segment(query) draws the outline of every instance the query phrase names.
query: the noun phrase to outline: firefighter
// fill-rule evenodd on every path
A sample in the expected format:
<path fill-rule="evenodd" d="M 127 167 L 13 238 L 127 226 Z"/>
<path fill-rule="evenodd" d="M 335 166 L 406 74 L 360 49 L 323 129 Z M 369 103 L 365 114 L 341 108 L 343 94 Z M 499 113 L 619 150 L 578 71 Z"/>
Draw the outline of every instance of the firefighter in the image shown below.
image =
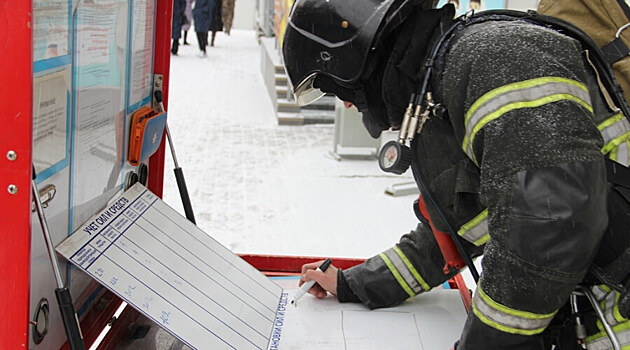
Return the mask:
<path fill-rule="evenodd" d="M 595 288 L 611 314 L 622 345 L 630 345 L 630 299 L 628 295 L 629 237 L 628 188 L 607 181 L 606 163 L 614 161 L 613 169 L 627 171 L 630 124 L 601 90 L 587 54 L 577 40 L 531 19 L 499 14 L 454 20 L 454 7 L 450 4 L 436 10 L 433 0 L 295 0 L 283 41 L 283 58 L 296 100 L 304 105 L 329 92 L 360 109 L 364 126 L 375 139 L 385 130 L 400 128 L 409 99 L 422 90 L 421 104 L 433 107 L 430 115 L 411 142 L 411 166 L 416 182 L 426 182 L 429 192 L 419 185 L 423 198 L 432 195 L 438 205 L 426 203 L 430 225 L 423 219 L 414 230 L 402 237 L 397 245 L 357 266 L 343 271 L 332 266 L 324 272 L 314 270 L 319 263 L 303 265 L 301 283 L 315 278 L 318 283 L 309 291 L 317 297 L 335 294 L 340 302 L 361 302 L 371 309 L 395 305 L 440 285 L 459 271 L 443 271 L 445 262 L 431 228 L 445 232 L 451 224 L 464 241 L 463 247 L 472 258 L 483 254 L 481 275 L 457 349 L 549 349 L 551 344 L 546 329 L 580 282 Z M 591 348 L 608 349 L 607 339 L 591 337 Z M 602 285 L 603 274 L 620 287 L 612 290 Z M 597 266 L 600 279 L 587 278 Z M 433 60 L 426 60 L 433 49 L 436 54 Z M 433 73 L 422 87 L 430 68 Z M 594 322 L 591 333 L 599 332 Z"/>

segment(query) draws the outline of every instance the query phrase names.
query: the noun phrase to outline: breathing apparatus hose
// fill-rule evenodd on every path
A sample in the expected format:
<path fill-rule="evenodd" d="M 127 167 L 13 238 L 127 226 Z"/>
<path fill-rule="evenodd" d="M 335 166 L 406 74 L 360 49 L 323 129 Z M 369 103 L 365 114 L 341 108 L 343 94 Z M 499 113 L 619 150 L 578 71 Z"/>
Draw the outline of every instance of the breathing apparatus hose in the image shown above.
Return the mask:
<path fill-rule="evenodd" d="M 416 181 L 421 187 L 423 195 L 426 196 L 436 210 L 441 219 L 447 227 L 448 232 L 462 258 L 469 269 L 476 284 L 479 279 L 479 274 L 470 256 L 465 250 L 460 237 L 450 223 L 441 207 L 436 200 L 424 179 L 418 166 L 416 163 L 417 171 L 413 171 L 414 177 Z M 425 66 L 426 70 L 424 76 L 423 82 L 418 96 L 421 104 L 424 97 L 425 97 L 429 89 L 429 83 L 435 60 L 439 50 L 444 43 L 459 26 L 463 22 L 469 17 L 461 15 L 436 41 L 426 61 Z M 412 153 L 415 154 L 416 152 L 417 143 L 411 142 Z"/>
<path fill-rule="evenodd" d="M 420 186 L 422 190 L 423 197 L 425 196 L 431 203 L 446 226 L 449 234 L 456 246 L 459 253 L 466 264 L 469 268 L 471 274 L 475 282 L 478 283 L 479 278 L 479 274 L 469 254 L 465 250 L 461 241 L 461 239 L 450 223 L 441 207 L 437 202 L 431 191 L 425 181 L 418 166 L 417 171 L 413 171 L 414 177 L 416 181 Z M 415 148 L 417 147 L 417 143 L 412 143 L 412 152 L 415 153 Z"/>

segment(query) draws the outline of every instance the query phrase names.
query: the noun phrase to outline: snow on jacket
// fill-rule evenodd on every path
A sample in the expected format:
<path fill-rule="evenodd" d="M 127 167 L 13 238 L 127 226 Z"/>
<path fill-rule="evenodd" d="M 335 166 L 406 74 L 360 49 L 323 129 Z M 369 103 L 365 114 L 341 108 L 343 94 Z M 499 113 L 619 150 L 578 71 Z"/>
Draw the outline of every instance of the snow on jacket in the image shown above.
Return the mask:
<path fill-rule="evenodd" d="M 578 42 L 551 29 L 521 20 L 505 20 L 472 24 L 456 32 L 448 43 L 433 85 L 436 98 L 448 110 L 447 115 L 430 119 L 412 143 L 414 176 L 424 178 L 455 230 L 467 239 L 466 248 L 474 257 L 483 252 L 483 272 L 457 349 L 544 349 L 543 333 L 578 283 L 582 282 L 591 263 L 603 254 L 598 247 L 619 245 L 627 250 L 628 242 L 604 242 L 611 234 L 607 230 L 610 201 L 615 199 L 607 182 L 601 129 L 620 119 L 605 106 L 591 69 L 583 58 L 582 48 Z M 457 272 L 443 273 L 444 261 L 429 225 L 420 223 L 415 230 L 403 236 L 397 245 L 355 267 L 338 272 L 338 297 L 340 301 L 359 301 L 371 308 L 391 306 L 438 286 Z M 433 206 L 427 203 L 429 216 L 438 231 L 448 231 Z M 627 318 L 629 310 L 621 310 L 621 316 Z"/>

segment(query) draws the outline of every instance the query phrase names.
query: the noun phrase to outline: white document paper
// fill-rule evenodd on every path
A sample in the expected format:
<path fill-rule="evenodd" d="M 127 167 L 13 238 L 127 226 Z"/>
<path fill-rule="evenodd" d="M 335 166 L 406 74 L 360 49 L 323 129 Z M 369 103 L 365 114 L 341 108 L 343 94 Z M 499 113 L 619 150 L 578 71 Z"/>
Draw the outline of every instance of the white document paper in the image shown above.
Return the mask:
<path fill-rule="evenodd" d="M 41 173 L 56 164 L 64 160 L 67 155 L 68 125 L 68 87 L 66 81 L 66 70 L 57 72 L 38 77 L 33 79 L 33 159 L 37 173 Z"/>
<path fill-rule="evenodd" d="M 289 302 L 295 293 L 297 279 L 285 290 L 202 231 L 141 185 L 137 184 L 89 220 L 56 248 L 59 253 L 146 316 L 193 349 L 282 350 L 294 349 L 346 350 L 395 349 L 449 349 L 458 338 L 466 316 L 458 291 L 435 291 L 410 300 L 396 307 L 371 311 L 361 304 L 340 303 L 334 298 L 318 299 L 306 294 L 294 308 Z"/>
<path fill-rule="evenodd" d="M 291 350 L 304 349 L 331 350 L 404 350 L 408 349 L 431 350 L 448 350 L 458 340 L 467 315 L 458 290 L 447 290 L 438 289 L 411 299 L 397 306 L 383 309 L 370 310 L 361 304 L 349 303 L 340 303 L 333 297 L 319 299 L 307 294 L 299 300 L 297 308 L 288 303 L 285 309 L 280 306 L 269 350 Z M 295 290 L 285 290 L 286 299 L 291 300 Z"/>

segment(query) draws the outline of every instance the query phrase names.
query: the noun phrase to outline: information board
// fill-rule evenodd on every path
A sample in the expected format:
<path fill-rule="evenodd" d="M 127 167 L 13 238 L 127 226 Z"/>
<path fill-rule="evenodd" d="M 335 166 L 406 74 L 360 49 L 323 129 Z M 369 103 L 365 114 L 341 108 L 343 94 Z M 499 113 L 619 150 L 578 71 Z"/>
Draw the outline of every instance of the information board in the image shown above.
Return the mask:
<path fill-rule="evenodd" d="M 140 184 L 136 184 L 109 206 L 97 214 L 58 247 L 57 251 L 75 265 L 115 293 L 121 298 L 174 335 L 189 346 L 196 349 L 266 349 L 271 335 L 282 289 L 240 258 L 221 245 L 150 192 Z"/>

